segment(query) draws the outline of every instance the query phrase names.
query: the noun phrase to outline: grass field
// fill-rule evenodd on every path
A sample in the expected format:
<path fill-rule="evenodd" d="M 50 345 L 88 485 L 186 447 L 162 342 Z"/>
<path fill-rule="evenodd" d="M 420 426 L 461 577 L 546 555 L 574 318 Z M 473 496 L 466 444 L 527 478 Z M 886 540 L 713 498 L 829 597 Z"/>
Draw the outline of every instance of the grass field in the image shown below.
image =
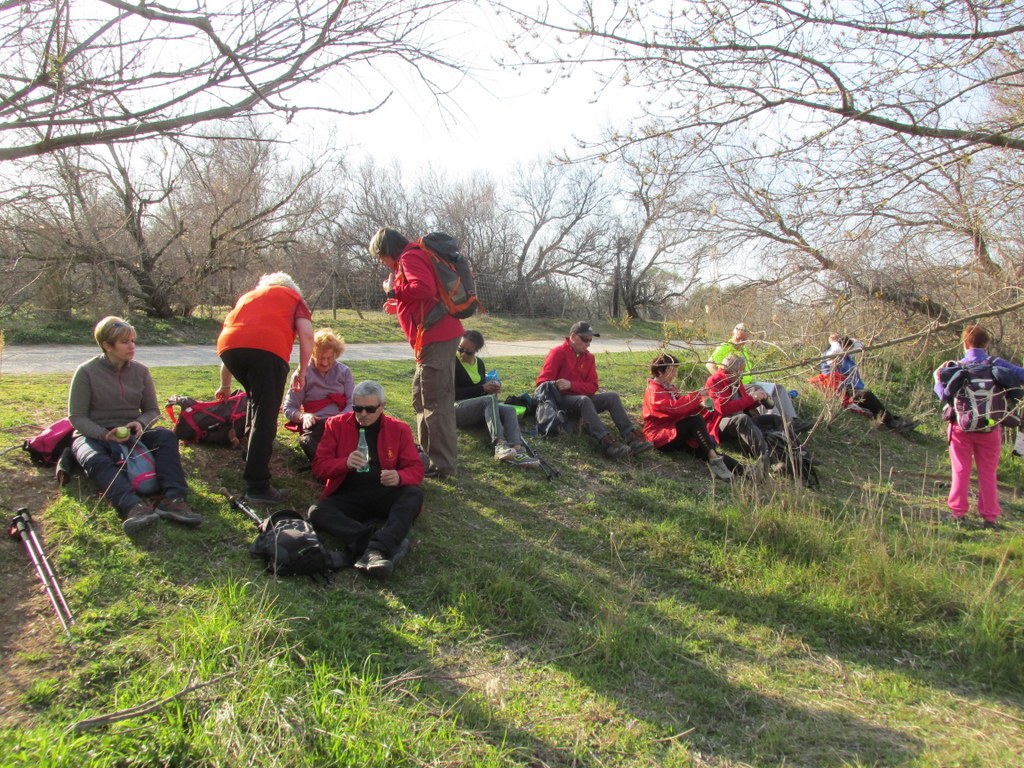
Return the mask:
<path fill-rule="evenodd" d="M 426 481 L 427 509 L 413 531 L 413 549 L 391 580 L 376 583 L 345 570 L 326 585 L 268 578 L 245 551 L 255 531 L 217 492 L 240 489 L 240 458 L 228 450 L 189 446 L 183 450 L 195 506 L 207 519 L 197 531 L 164 522 L 134 539 L 123 535 L 114 512 L 78 480 L 61 491 L 18 450 L 1 455 L 3 507 L 32 509 L 78 621 L 69 640 L 62 635 L 19 544 L 0 547 L 5 678 L 0 694 L 0 766 L 1010 766 L 1024 758 L 1024 616 L 1020 464 L 1006 453 L 1001 471 L 1005 530 L 994 532 L 944 522 L 949 463 L 924 372 L 888 368 L 878 393 L 928 421 L 910 440 L 877 430 L 862 416 L 834 412 L 799 381 L 801 415 L 821 417 L 808 443 L 823 463 L 821 488 L 812 492 L 780 479 L 760 486 L 714 484 L 704 466 L 689 458 L 647 454 L 623 463 L 610 462 L 584 437 L 532 442 L 562 473 L 557 479 L 495 463 L 482 433 L 460 433 L 460 477 L 451 481 Z M 11 446 L 63 413 L 68 376 L 5 376 L 0 382 L 0 428 Z M 275 478 L 303 506 L 319 494 L 291 433 L 281 432 L 275 457 Z M 601 380 L 638 413 L 647 356 L 624 354 L 599 358 Z M 354 369 L 356 379 L 376 377 L 388 387 L 390 412 L 410 421 L 409 364 L 395 362 Z M 210 391 L 213 368 L 171 368 L 154 370 L 160 397 Z M 491 359 L 512 394 L 529 388 L 540 358 Z"/>

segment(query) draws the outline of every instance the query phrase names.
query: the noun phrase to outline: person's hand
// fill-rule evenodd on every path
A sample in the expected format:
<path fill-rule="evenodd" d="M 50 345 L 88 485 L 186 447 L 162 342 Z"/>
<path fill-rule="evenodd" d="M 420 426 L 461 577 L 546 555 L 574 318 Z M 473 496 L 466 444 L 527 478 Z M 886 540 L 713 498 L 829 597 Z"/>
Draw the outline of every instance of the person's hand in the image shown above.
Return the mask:
<path fill-rule="evenodd" d="M 214 397 L 218 402 L 222 402 L 226 400 L 230 395 L 230 385 L 222 385 L 214 392 Z"/>
<path fill-rule="evenodd" d="M 569 380 L 562 378 L 555 381 L 556 386 L 559 391 L 568 391 L 571 387 L 571 383 Z"/>
<path fill-rule="evenodd" d="M 399 471 L 392 469 L 381 470 L 380 482 L 383 486 L 394 487 L 398 486 L 400 482 Z"/>
<path fill-rule="evenodd" d="M 307 413 L 302 414 L 302 419 L 301 424 L 304 429 L 308 430 L 313 428 L 317 421 L 317 417 L 313 414 Z"/>
<path fill-rule="evenodd" d="M 485 392 L 489 394 L 498 394 L 501 390 L 501 382 L 497 380 L 494 380 L 483 383 L 482 387 Z"/>
<path fill-rule="evenodd" d="M 132 435 L 130 428 L 126 425 L 123 427 L 115 427 L 108 430 L 103 437 L 103 440 L 116 443 L 124 443 L 131 439 Z M 117 430 L 127 430 L 127 432 L 123 432 L 119 435 Z"/>
<path fill-rule="evenodd" d="M 305 372 L 304 368 L 300 368 L 292 378 L 291 387 L 291 391 L 302 391 L 305 387 Z"/>
<path fill-rule="evenodd" d="M 358 470 L 367 464 L 367 461 L 364 455 L 357 449 L 350 453 L 347 459 L 346 464 L 347 467 L 352 470 Z"/>
<path fill-rule="evenodd" d="M 388 274 L 388 276 L 382 283 L 383 289 L 386 293 L 393 290 L 394 284 L 394 272 Z"/>

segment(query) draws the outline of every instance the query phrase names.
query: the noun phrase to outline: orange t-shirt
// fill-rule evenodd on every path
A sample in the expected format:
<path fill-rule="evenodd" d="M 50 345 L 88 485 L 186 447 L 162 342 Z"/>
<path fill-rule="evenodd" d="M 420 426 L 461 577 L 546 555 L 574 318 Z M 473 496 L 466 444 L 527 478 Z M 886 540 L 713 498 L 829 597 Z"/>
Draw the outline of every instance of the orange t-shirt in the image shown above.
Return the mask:
<path fill-rule="evenodd" d="M 235 306 L 227 315 L 217 342 L 218 356 L 226 350 L 246 348 L 268 351 L 289 362 L 296 335 L 296 320 L 301 319 L 311 320 L 311 312 L 301 295 L 289 288 L 279 285 L 269 285 L 259 287 L 241 296 Z"/>

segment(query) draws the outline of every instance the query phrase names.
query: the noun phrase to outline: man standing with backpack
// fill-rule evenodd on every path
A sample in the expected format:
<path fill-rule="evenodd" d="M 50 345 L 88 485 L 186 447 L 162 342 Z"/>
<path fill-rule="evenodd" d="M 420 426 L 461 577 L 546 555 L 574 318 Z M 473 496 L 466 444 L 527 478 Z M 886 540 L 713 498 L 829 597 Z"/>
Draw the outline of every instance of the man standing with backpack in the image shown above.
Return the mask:
<path fill-rule="evenodd" d="M 934 373 L 936 395 L 947 404 L 943 416 L 949 421 L 948 434 L 952 479 L 947 503 L 952 521 L 959 523 L 968 512 L 972 462 L 977 466 L 978 486 L 977 501 L 979 514 L 986 529 L 999 529 L 998 519 L 1001 512 L 998 493 L 997 474 L 1002 444 L 1002 426 L 1012 414 L 1006 407 L 1004 390 L 1024 383 L 1024 369 L 1001 358 L 990 357 L 987 351 L 990 340 L 990 334 L 980 324 L 965 327 L 962 338 L 965 354 L 961 360 L 944 363 Z M 988 397 L 983 398 L 971 392 L 976 389 L 988 389 Z M 978 404 L 983 402 L 989 405 L 982 414 Z M 993 405 L 998 394 L 999 404 Z"/>
<path fill-rule="evenodd" d="M 369 253 L 388 268 L 390 273 L 382 285 L 389 300 L 393 299 L 400 327 L 416 354 L 416 368 L 412 384 L 412 402 L 416 417 L 419 444 L 429 459 L 427 477 L 450 477 L 457 473 L 457 441 L 454 382 L 456 349 L 464 331 L 461 321 L 446 312 L 427 328 L 427 317 L 439 302 L 440 287 L 431 257 L 418 243 L 412 243 L 396 230 L 381 227 L 369 243 Z"/>

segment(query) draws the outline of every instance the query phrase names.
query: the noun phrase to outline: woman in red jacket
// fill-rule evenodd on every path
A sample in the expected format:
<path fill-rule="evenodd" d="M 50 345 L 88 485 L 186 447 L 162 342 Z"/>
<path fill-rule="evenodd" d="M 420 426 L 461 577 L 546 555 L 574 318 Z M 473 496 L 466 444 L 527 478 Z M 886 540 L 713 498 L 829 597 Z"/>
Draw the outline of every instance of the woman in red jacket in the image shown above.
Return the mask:
<path fill-rule="evenodd" d="M 651 374 L 643 399 L 643 430 L 645 438 L 653 443 L 659 451 L 686 451 L 706 461 L 714 476 L 722 480 L 732 480 L 735 475 L 742 473 L 742 465 L 733 458 L 718 452 L 716 443 L 706 429 L 704 398 L 700 392 L 681 392 L 673 383 L 677 375 L 679 362 L 672 354 L 662 353 L 653 360 L 650 367 Z"/>

